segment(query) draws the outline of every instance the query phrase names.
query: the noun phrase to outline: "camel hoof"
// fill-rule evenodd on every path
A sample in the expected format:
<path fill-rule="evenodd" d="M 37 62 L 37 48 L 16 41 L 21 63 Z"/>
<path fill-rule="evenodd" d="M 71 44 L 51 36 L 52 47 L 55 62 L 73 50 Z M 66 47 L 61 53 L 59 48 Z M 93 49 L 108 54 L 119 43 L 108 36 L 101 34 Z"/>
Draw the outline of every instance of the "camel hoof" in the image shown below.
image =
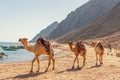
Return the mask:
<path fill-rule="evenodd" d="M 72 66 L 72 69 L 74 69 L 74 66 Z"/>
<path fill-rule="evenodd" d="M 51 69 L 54 70 L 55 70 L 55 68 Z"/>
<path fill-rule="evenodd" d="M 48 70 L 47 69 L 43 72 L 47 72 Z"/>
<path fill-rule="evenodd" d="M 81 70 L 81 68 L 78 68 L 78 70 Z"/>
<path fill-rule="evenodd" d="M 35 71 L 38 73 L 39 71 L 40 70 Z"/>
<path fill-rule="evenodd" d="M 77 68 L 79 71 L 81 69 L 78 65 Z"/>
<path fill-rule="evenodd" d="M 78 65 L 77 68 L 80 68 Z"/>
<path fill-rule="evenodd" d="M 85 65 L 84 63 L 82 67 L 86 66 Z"/>
<path fill-rule="evenodd" d="M 103 65 L 102 61 L 100 64 L 101 65 Z"/>
<path fill-rule="evenodd" d="M 96 62 L 95 66 L 99 65 L 97 64 Z"/>
<path fill-rule="evenodd" d="M 30 71 L 30 73 L 33 73 L 33 71 Z"/>

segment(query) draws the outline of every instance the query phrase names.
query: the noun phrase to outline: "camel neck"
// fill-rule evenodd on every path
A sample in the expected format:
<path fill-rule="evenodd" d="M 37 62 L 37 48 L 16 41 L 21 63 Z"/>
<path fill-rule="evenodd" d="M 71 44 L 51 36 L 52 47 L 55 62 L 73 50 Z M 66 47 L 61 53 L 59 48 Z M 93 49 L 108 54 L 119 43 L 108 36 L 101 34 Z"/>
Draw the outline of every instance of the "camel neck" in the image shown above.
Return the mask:
<path fill-rule="evenodd" d="M 93 45 L 94 48 L 96 45 L 96 43 L 92 43 Z"/>
<path fill-rule="evenodd" d="M 28 43 L 23 43 L 25 49 L 29 51 Z"/>
<path fill-rule="evenodd" d="M 74 51 L 73 46 L 72 44 L 69 44 L 71 51 L 75 52 Z"/>
<path fill-rule="evenodd" d="M 93 43 L 94 50 L 96 50 L 96 43 Z"/>

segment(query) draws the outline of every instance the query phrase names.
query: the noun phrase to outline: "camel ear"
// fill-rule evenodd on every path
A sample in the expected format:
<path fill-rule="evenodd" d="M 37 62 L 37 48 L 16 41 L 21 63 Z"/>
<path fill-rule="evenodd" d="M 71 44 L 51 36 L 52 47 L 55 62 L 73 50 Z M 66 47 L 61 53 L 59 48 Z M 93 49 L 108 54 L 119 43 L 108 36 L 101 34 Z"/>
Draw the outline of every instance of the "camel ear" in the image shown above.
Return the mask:
<path fill-rule="evenodd" d="M 29 40 L 27 38 L 24 40 Z"/>
<path fill-rule="evenodd" d="M 20 42 L 21 40 L 22 39 L 17 40 Z"/>

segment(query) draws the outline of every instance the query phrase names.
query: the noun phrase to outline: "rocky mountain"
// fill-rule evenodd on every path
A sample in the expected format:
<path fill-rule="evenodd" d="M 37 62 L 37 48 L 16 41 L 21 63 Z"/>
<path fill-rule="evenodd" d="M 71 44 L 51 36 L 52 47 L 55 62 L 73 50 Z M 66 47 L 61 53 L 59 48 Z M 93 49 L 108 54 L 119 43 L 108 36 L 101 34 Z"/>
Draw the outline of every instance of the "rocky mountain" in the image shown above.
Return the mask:
<path fill-rule="evenodd" d="M 108 42 L 115 42 L 113 43 L 118 42 L 120 42 L 120 3 L 118 3 L 116 7 L 115 7 L 110 11 L 108 12 L 100 18 L 90 24 L 85 27 L 82 28 L 78 30 L 76 30 L 70 33 L 65 35 L 66 36 L 63 36 L 56 41 L 61 42 L 62 42 L 62 43 L 70 40 L 74 41 L 78 39 L 82 39 L 86 40 L 93 39 L 101 39 Z"/>
<path fill-rule="evenodd" d="M 56 29 L 59 23 L 57 22 L 55 22 L 53 23 L 46 28 L 39 32 L 30 42 L 35 42 L 40 36 L 44 38 L 48 37 L 51 32 L 55 29 Z"/>
<path fill-rule="evenodd" d="M 68 15 L 66 18 L 67 19 L 65 19 L 61 22 L 60 23 L 57 28 L 53 30 L 49 36 L 50 39 L 55 39 L 69 33 L 74 30 L 76 30 L 84 26 L 85 26 L 90 23 L 94 21 L 102 16 L 107 12 L 111 10 L 120 0 L 91 0 L 82 6 L 78 8 L 74 11 L 73 11 L 69 14 Z"/>

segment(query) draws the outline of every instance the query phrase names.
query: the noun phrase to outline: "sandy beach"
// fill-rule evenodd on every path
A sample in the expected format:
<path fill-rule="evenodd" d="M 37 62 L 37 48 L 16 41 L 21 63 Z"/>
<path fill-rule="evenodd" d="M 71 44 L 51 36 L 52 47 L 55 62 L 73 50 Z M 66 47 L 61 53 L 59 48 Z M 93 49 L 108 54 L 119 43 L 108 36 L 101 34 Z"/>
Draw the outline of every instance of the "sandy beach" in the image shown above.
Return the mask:
<path fill-rule="evenodd" d="M 113 55 L 107 55 L 107 50 L 105 50 L 104 58 L 103 61 L 103 65 L 101 66 L 95 66 L 95 53 L 92 47 L 87 47 L 87 54 L 86 58 L 87 58 L 85 67 L 84 67 L 80 70 L 79 70 L 75 67 L 74 71 L 72 68 L 73 61 L 75 56 L 74 56 L 73 52 L 71 52 L 68 46 L 69 45 L 62 45 L 58 48 L 62 50 L 62 51 L 55 55 L 55 70 L 52 70 L 52 62 L 50 67 L 47 73 L 44 72 L 47 67 L 48 61 L 47 59 L 40 59 L 40 72 L 37 73 L 36 70 L 37 70 L 37 66 L 36 62 L 35 62 L 33 71 L 35 72 L 31 73 L 29 72 L 31 67 L 31 62 L 26 62 L 10 63 L 0 64 L 0 80 L 120 80 L 120 57 L 116 57 L 115 53 L 113 51 Z M 80 64 L 81 67 L 82 65 L 83 58 L 80 56 L 79 56 Z"/>

